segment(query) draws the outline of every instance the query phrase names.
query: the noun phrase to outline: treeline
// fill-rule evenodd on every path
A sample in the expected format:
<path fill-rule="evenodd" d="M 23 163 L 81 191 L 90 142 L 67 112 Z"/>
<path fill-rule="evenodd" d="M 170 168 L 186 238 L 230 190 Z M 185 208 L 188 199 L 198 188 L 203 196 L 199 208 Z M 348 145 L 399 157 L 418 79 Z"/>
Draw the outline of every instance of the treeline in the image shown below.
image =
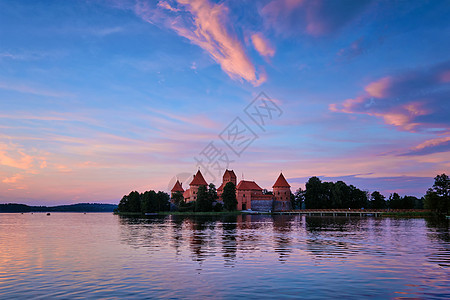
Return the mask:
<path fill-rule="evenodd" d="M 396 193 L 391 194 L 387 200 L 380 192 L 376 191 L 370 193 L 359 189 L 352 185 L 347 185 L 344 181 L 330 182 L 323 182 L 317 177 L 310 177 L 305 186 L 305 190 L 299 189 L 291 197 L 292 204 L 295 209 L 305 208 L 310 209 L 345 209 L 349 208 L 354 209 L 368 208 L 377 209 L 420 209 L 425 208 L 434 210 L 442 214 L 448 214 L 450 203 L 449 197 L 450 185 L 449 177 L 446 174 L 436 175 L 434 185 L 429 189 L 424 197 L 420 198 L 413 196 L 401 196 Z"/>
<path fill-rule="evenodd" d="M 234 183 L 227 183 L 224 188 L 222 196 L 224 202 L 219 202 L 215 185 L 211 183 L 209 186 L 199 186 L 196 196 L 196 201 L 192 201 L 187 203 L 184 200 L 184 195 L 180 192 L 174 193 L 172 197 L 172 203 L 170 200 L 170 196 L 166 193 L 161 191 L 157 192 L 153 191 L 153 190 L 142 193 L 134 191 L 129 194 L 122 197 L 118 206 L 117 211 L 120 213 L 150 213 L 166 211 L 193 212 L 220 212 L 224 210 L 231 211 L 235 211 L 237 206 L 236 192 Z"/>
<path fill-rule="evenodd" d="M 68 205 L 50 206 L 31 206 L 23 204 L 11 203 L 5 204 L 0 204 L 0 213 L 15 213 L 38 212 L 113 212 L 118 206 L 114 204 L 88 203 L 81 203 Z"/>
<path fill-rule="evenodd" d="M 160 191 L 156 192 L 152 190 L 142 193 L 135 191 L 130 192 L 130 194 L 123 196 L 117 208 L 119 212 L 144 213 L 148 213 L 164 211 L 170 211 L 170 197 L 167 193 Z"/>

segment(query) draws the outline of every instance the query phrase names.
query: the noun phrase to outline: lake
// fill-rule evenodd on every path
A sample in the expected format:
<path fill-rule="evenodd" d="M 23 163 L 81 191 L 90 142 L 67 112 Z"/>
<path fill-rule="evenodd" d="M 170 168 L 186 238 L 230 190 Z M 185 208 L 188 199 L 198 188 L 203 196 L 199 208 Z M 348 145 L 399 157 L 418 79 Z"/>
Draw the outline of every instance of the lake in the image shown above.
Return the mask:
<path fill-rule="evenodd" d="M 28 214 L 0 214 L 0 299 L 119 298 L 135 299 L 150 298 L 206 298 L 225 299 L 238 298 L 263 299 L 305 298 L 312 299 L 335 298 L 355 299 L 368 298 L 409 298 L 450 299 L 450 245 L 449 222 L 423 218 L 407 219 L 364 217 L 316 217 L 283 215 L 271 216 L 244 215 L 234 216 L 168 216 L 141 218 L 122 217 L 106 213 L 53 213 L 49 216 L 41 213 Z"/>

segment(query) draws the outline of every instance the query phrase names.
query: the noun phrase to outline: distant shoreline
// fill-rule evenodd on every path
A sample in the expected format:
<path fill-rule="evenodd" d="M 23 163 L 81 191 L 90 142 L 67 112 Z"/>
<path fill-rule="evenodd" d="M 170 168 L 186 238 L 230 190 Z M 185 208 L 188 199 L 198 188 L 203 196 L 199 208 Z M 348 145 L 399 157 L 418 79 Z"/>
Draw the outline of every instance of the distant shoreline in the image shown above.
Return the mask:
<path fill-rule="evenodd" d="M 114 204 L 90 203 L 80 203 L 67 205 L 49 206 L 32 206 L 24 204 L 10 203 L 0 204 L 0 213 L 34 213 L 63 212 L 82 212 L 80 213 L 89 212 L 113 212 L 118 206 Z"/>

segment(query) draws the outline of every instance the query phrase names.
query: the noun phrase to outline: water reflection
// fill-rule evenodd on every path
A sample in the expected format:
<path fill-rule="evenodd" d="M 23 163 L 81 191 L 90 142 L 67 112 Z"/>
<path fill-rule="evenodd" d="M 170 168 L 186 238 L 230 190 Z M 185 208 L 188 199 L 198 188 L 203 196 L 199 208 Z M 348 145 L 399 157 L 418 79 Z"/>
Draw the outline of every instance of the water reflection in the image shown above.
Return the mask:
<path fill-rule="evenodd" d="M 237 233 L 237 216 L 232 215 L 222 217 L 222 254 L 226 267 L 233 267 L 236 261 L 237 243 L 236 237 Z"/>
<path fill-rule="evenodd" d="M 274 240 L 276 245 L 274 251 L 279 254 L 279 261 L 282 263 L 286 262 L 287 259 L 292 250 L 291 247 L 292 237 L 290 236 L 292 223 L 294 222 L 295 218 L 293 215 L 273 215 L 272 218 L 274 234 Z"/>
<path fill-rule="evenodd" d="M 450 220 L 446 220 L 441 218 L 425 218 L 426 226 L 430 229 L 427 235 L 429 239 L 434 241 L 438 243 L 439 247 L 433 249 L 432 253 L 428 257 L 431 262 L 436 263 L 443 267 L 450 267 L 450 229 L 449 231 L 450 224 Z"/>
<path fill-rule="evenodd" d="M 182 256 L 187 244 L 192 259 L 200 264 L 208 258 L 220 254 L 226 267 L 234 267 L 239 253 L 243 257 L 254 258 L 254 253 L 265 251 L 270 248 L 277 254 L 279 263 L 286 263 L 294 249 L 303 250 L 316 260 L 327 259 L 336 259 L 345 260 L 354 255 L 395 256 L 399 247 L 419 250 L 422 246 L 413 244 L 404 244 L 405 240 L 413 241 L 421 235 L 440 245 L 429 254 L 429 261 L 445 267 L 450 267 L 450 248 L 449 221 L 440 219 L 426 219 L 427 232 L 417 230 L 417 223 L 422 221 L 412 219 L 333 217 L 278 215 L 269 216 L 259 215 L 197 216 L 174 216 L 153 216 L 145 218 L 127 217 L 119 217 L 121 241 L 135 248 L 148 248 L 151 252 L 168 245 L 172 248 L 176 256 Z"/>
<path fill-rule="evenodd" d="M 249 298 L 292 298 L 301 296 L 305 298 L 415 298 L 448 299 L 450 282 L 449 220 L 424 219 L 331 217 L 315 217 L 280 215 L 178 216 L 153 216 L 146 218 L 119 217 L 107 214 L 55 214 L 50 217 L 43 215 L 0 215 L 0 298 L 9 299 L 86 297 L 91 298 L 235 298 L 240 295 Z"/>

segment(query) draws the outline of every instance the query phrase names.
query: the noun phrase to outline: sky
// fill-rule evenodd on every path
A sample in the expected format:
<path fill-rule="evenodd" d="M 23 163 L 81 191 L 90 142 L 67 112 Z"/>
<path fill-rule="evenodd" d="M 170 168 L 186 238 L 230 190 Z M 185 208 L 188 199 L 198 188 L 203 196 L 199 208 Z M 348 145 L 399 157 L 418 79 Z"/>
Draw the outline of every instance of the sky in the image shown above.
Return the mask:
<path fill-rule="evenodd" d="M 224 168 L 233 169 L 239 179 L 254 180 L 262 187 L 270 190 L 281 170 L 295 191 L 314 175 L 326 181 L 342 180 L 370 192 L 377 190 L 387 196 L 394 192 L 404 195 L 422 196 L 433 183 L 435 175 L 450 172 L 450 5 L 448 1 L 278 0 L 251 1 L 247 0 L 142 0 L 16 1 L 0 0 L 0 203 L 13 202 L 38 205 L 51 205 L 84 202 L 118 203 L 122 196 L 133 190 L 169 190 L 177 177 L 186 187 L 199 167 L 207 181 L 220 185 Z"/>

